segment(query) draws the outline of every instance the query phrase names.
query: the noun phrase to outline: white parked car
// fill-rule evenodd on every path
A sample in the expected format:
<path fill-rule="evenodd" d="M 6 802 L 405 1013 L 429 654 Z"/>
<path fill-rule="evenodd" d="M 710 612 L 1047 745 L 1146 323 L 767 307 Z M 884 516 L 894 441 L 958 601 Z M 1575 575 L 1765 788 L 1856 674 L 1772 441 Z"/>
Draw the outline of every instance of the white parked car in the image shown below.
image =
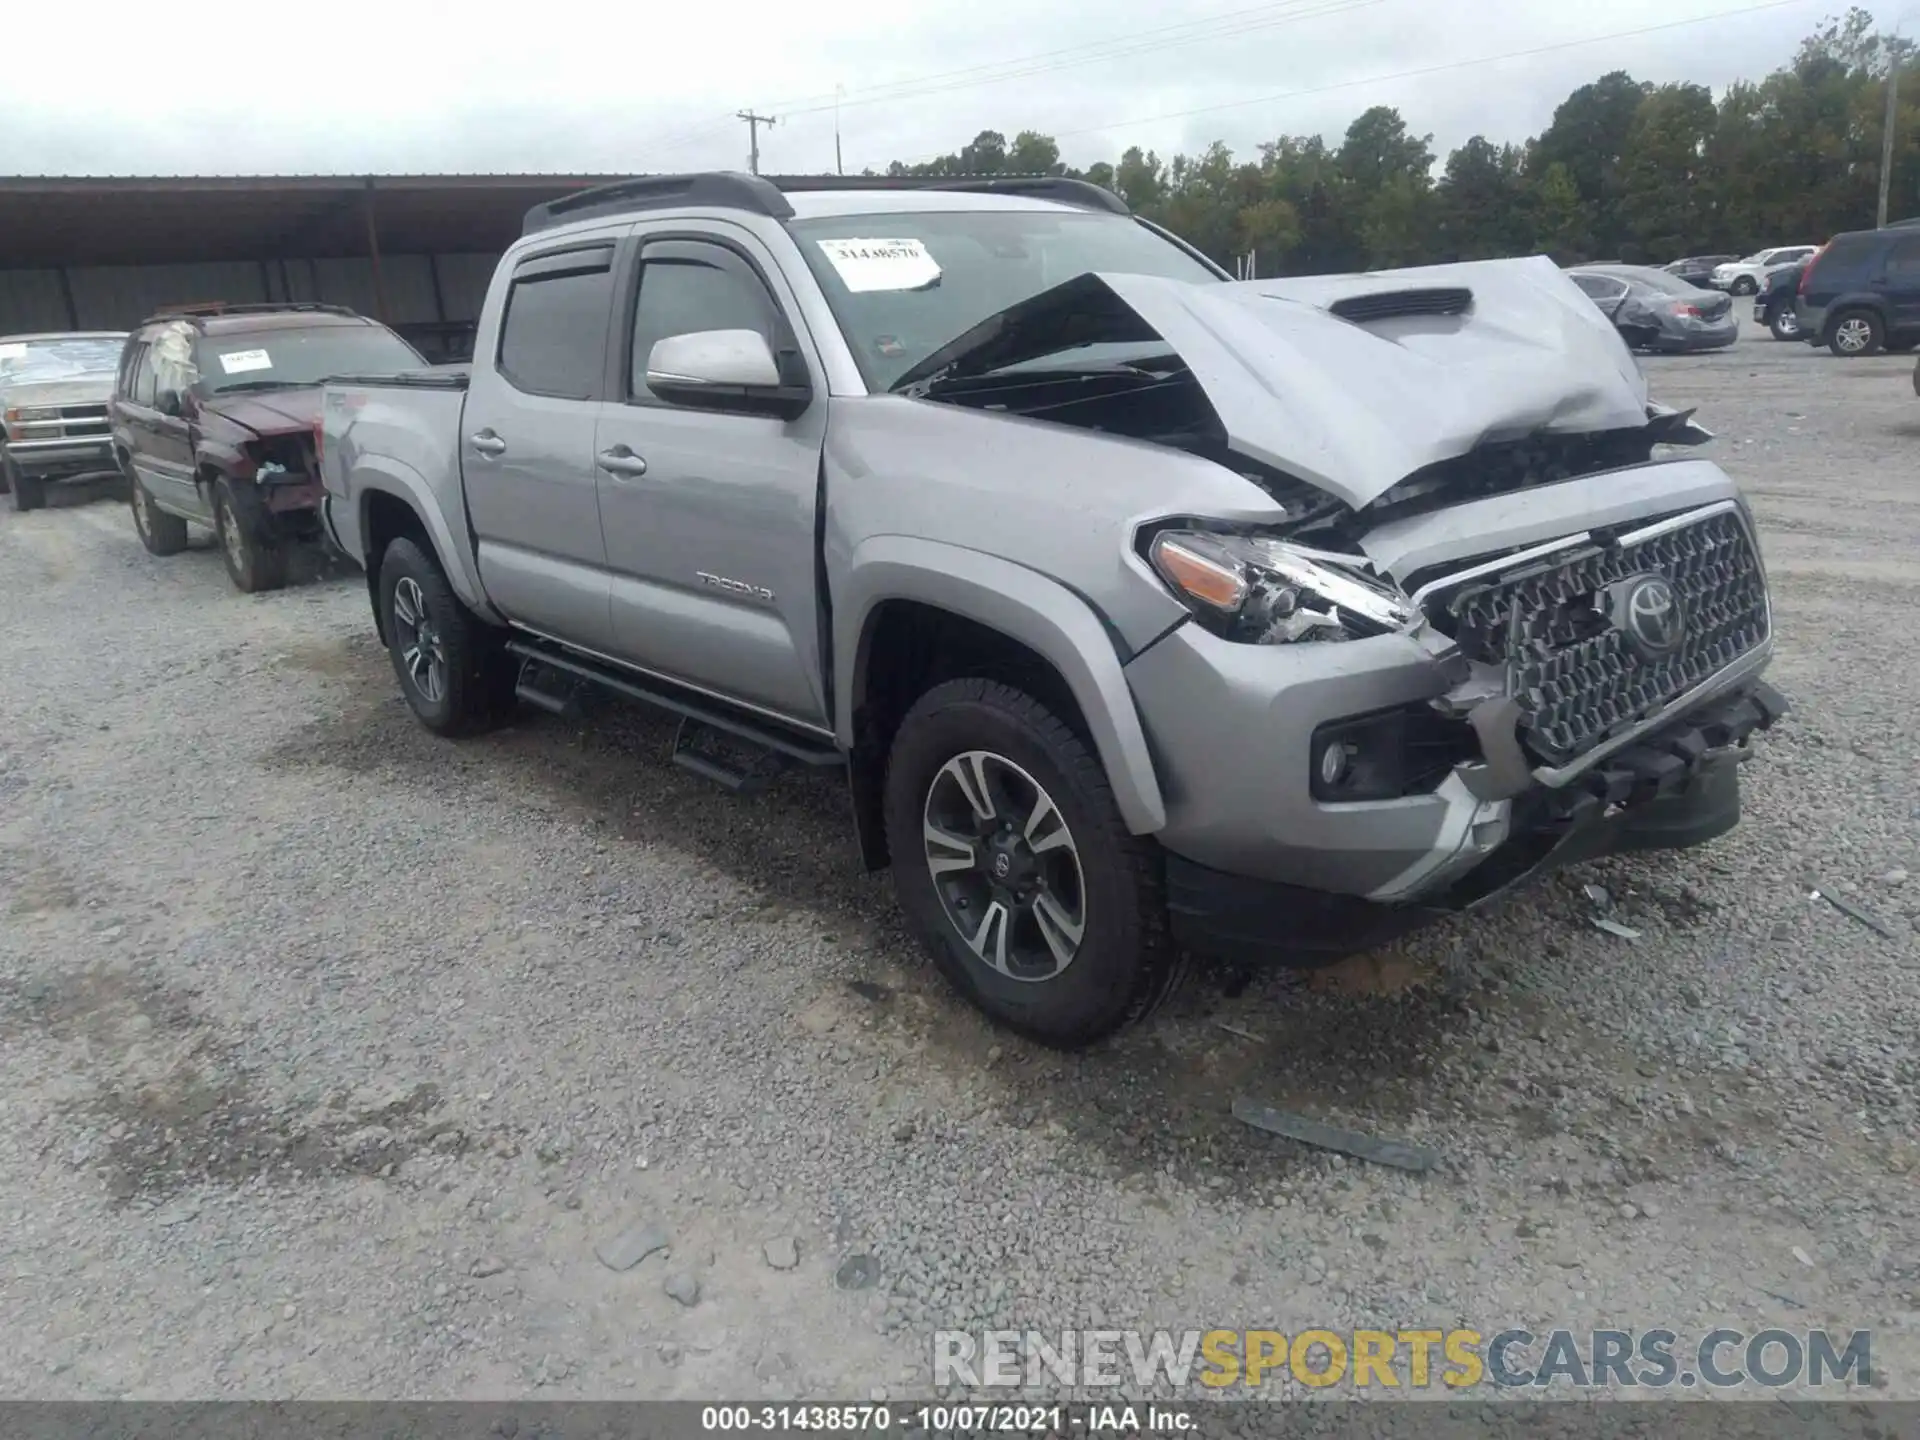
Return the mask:
<path fill-rule="evenodd" d="M 1739 296 L 1756 294 L 1763 285 L 1766 271 L 1784 265 L 1795 264 L 1810 258 L 1817 250 L 1818 246 L 1800 245 L 1765 249 L 1738 261 L 1717 266 L 1712 273 L 1710 282 L 1714 288 Z"/>

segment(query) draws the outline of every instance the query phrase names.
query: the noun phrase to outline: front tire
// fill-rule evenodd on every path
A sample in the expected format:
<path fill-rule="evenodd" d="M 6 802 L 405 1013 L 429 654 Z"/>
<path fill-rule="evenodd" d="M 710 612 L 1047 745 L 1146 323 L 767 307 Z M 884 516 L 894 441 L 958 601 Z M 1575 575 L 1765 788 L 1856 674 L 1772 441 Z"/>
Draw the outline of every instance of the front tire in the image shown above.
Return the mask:
<path fill-rule="evenodd" d="M 1778 312 L 1769 323 L 1769 329 L 1774 338 L 1779 341 L 1793 341 L 1803 339 L 1804 335 L 1794 312 L 1789 309 Z"/>
<path fill-rule="evenodd" d="M 1151 842 L 1128 833 L 1099 760 L 1075 730 L 1033 696 L 1005 684 L 978 678 L 943 682 L 919 698 L 896 731 L 887 767 L 885 811 L 896 891 L 907 920 L 952 985 L 994 1020 L 1040 1044 L 1066 1049 L 1084 1047 L 1151 1013 L 1175 987 L 1182 959 L 1168 938 L 1160 857 Z"/>
<path fill-rule="evenodd" d="M 234 585 L 244 593 L 263 593 L 284 587 L 287 577 L 287 554 L 274 529 L 274 522 L 254 489 L 221 477 L 216 483 L 215 508 L 216 532 L 225 566 Z"/>
<path fill-rule="evenodd" d="M 1879 316 L 1870 310 L 1854 309 L 1841 312 L 1831 323 L 1828 332 L 1828 345 L 1832 352 L 1842 358 L 1860 358 L 1878 353 L 1885 341 L 1884 328 Z"/>
<path fill-rule="evenodd" d="M 515 669 L 497 634 L 466 607 L 453 592 L 437 562 L 409 538 L 392 540 L 379 564 L 380 615 L 393 667 L 409 706 L 421 724 L 438 735 L 455 736 L 480 732 L 512 712 Z"/>
<path fill-rule="evenodd" d="M 170 557 L 187 549 L 188 539 L 187 523 L 178 517 L 161 510 L 155 505 L 149 492 L 137 476 L 129 474 L 127 479 L 130 506 L 137 534 L 147 552 L 159 557 Z"/>
<path fill-rule="evenodd" d="M 1758 290 L 1758 283 L 1750 277 L 1743 276 L 1735 279 L 1730 286 L 1730 294 L 1741 297 L 1754 295 Z"/>

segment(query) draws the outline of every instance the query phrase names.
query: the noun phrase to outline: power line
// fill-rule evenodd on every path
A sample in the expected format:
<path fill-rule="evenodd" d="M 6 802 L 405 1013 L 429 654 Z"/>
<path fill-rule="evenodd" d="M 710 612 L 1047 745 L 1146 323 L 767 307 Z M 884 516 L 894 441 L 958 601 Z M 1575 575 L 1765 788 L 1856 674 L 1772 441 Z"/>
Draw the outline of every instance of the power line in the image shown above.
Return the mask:
<path fill-rule="evenodd" d="M 841 101 L 846 106 L 882 104 L 1034 77 L 1091 64 L 1096 64 L 1254 33 L 1295 23 L 1377 6 L 1388 0 L 1328 0 L 1315 8 L 1291 11 L 1279 17 L 1167 39 L 1150 38 L 1157 32 L 1148 32 L 1123 44 L 1115 42 L 1101 51 L 1048 63 L 1004 62 L 1006 66 L 990 73 L 944 81 L 929 76 L 915 82 L 900 82 L 901 88 L 881 90 Z M 825 104 L 783 110 L 788 119 L 834 108 Z"/>
<path fill-rule="evenodd" d="M 789 120 L 851 106 L 870 105 L 998 83 L 1074 67 L 1246 34 L 1319 17 L 1388 3 L 1382 0 L 1272 0 L 1263 4 L 1078 45 L 852 90 L 842 88 L 769 104 L 768 109 Z M 705 139 L 740 116 L 731 113 L 716 121 L 634 142 L 656 152 L 678 150 Z"/>
<path fill-rule="evenodd" d="M 1812 0 L 1765 0 L 1761 2 L 1700 16 L 1466 60 L 1367 77 L 1249 99 L 1117 121 L 1052 134 L 1057 139 L 1158 122 L 1295 99 L 1534 56 L 1640 36 L 1745 15 L 1812 3 Z M 940 158 L 938 153 L 921 158 Z"/>
<path fill-rule="evenodd" d="M 1126 47 L 1121 53 L 1132 53 L 1136 42 L 1165 37 L 1150 48 L 1162 48 L 1216 38 L 1211 32 L 1221 25 L 1279 11 L 1291 11 L 1315 0 L 1271 0 L 1267 3 L 1067 47 L 989 62 L 950 71 L 938 72 L 843 92 L 849 103 L 871 103 L 920 93 L 921 87 L 974 76 L 988 76 L 980 83 L 993 83 L 1007 67 L 1015 67 L 1017 75 L 1026 73 L 1025 68 L 1038 62 L 1080 55 L 1086 64 L 1107 58 L 1114 47 Z M 829 91 L 789 98 L 771 105 L 771 109 L 797 114 L 827 108 L 834 96 Z M 1296 16 L 1283 13 L 1274 23 L 1285 23 Z M 1223 34 L 1241 34 L 1241 28 L 1233 28 Z M 1199 32 L 1186 37 L 1178 34 L 1185 31 Z M 1242 28 L 1255 29 L 1263 26 L 1253 25 Z"/>

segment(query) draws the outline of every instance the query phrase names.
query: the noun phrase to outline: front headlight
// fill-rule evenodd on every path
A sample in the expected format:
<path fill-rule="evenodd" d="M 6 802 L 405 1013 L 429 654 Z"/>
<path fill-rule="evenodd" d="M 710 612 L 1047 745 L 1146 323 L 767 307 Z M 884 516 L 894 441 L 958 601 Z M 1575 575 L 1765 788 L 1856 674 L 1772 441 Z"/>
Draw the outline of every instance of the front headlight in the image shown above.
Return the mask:
<path fill-rule="evenodd" d="M 1350 639 L 1398 631 L 1415 617 L 1406 596 L 1367 573 L 1363 559 L 1313 549 L 1262 536 L 1171 529 L 1154 536 L 1147 555 L 1156 573 L 1208 628 L 1228 639 L 1263 644 Z"/>
<path fill-rule="evenodd" d="M 5 413 L 6 428 L 14 439 L 27 438 L 25 427 L 31 422 L 58 422 L 61 418 L 61 411 L 57 408 L 9 408 Z"/>

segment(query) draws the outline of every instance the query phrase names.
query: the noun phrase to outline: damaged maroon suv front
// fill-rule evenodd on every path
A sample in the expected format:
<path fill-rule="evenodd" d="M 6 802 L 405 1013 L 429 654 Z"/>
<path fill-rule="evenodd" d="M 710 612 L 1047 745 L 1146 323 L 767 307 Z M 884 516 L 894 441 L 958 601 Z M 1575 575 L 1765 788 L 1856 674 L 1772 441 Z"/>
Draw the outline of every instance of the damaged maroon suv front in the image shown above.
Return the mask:
<path fill-rule="evenodd" d="M 317 304 L 208 305 L 177 308 L 154 316 L 132 333 L 123 354 L 110 411 L 116 459 L 128 481 L 135 528 L 149 553 L 166 556 L 186 548 L 189 523 L 215 531 L 229 575 L 240 590 L 252 593 L 284 585 L 290 547 L 319 537 L 318 507 L 322 492 L 315 444 L 322 383 L 336 374 L 421 367 L 425 360 L 388 327 L 343 307 Z"/>

